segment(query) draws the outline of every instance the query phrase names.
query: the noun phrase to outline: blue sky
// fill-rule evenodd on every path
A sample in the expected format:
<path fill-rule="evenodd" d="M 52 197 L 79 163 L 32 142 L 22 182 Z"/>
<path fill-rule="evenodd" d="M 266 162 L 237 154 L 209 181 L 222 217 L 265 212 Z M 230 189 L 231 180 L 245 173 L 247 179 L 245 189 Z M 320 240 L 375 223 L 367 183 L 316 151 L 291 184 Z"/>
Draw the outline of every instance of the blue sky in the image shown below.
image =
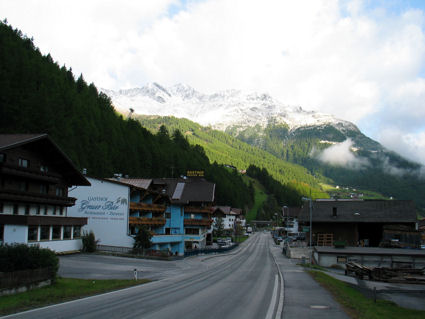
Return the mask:
<path fill-rule="evenodd" d="M 73 1 L 1 0 L 0 5 L 0 19 L 7 18 L 10 24 L 34 39 L 35 43 L 44 54 L 50 53 L 59 64 L 71 67 L 75 73 L 102 88 L 117 89 L 143 86 L 149 82 L 157 82 L 166 86 L 183 82 L 206 94 L 227 89 L 235 89 L 268 93 L 285 104 L 299 105 L 306 109 L 330 114 L 355 123 L 368 135 L 388 147 L 411 159 L 425 164 L 425 28 L 425 1 L 393 0 L 306 0 L 292 1 L 270 0 L 214 0 L 192 1 L 162 0 L 153 1 L 109 0 Z"/>

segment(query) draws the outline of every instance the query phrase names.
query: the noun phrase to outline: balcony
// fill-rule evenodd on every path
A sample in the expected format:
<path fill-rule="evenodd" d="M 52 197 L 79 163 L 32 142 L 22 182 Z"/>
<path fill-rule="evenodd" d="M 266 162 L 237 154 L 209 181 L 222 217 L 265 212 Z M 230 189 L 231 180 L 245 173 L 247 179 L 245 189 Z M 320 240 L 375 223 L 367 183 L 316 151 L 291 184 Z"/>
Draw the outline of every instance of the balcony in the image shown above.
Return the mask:
<path fill-rule="evenodd" d="M 208 214 L 212 213 L 212 207 L 206 206 L 208 207 L 203 207 L 189 206 L 185 206 L 184 208 L 184 212 L 187 213 L 208 213 Z"/>
<path fill-rule="evenodd" d="M 65 206 L 72 206 L 75 204 L 76 198 L 71 197 L 59 196 L 48 194 L 44 194 L 24 191 L 16 190 L 4 189 L 0 189 L 0 200 L 7 201 L 30 203 L 39 204 L 47 204 Z"/>
<path fill-rule="evenodd" d="M 184 219 L 184 226 L 205 226 L 210 227 L 213 221 L 214 220 L 208 219 Z"/>
<path fill-rule="evenodd" d="M 166 206 L 164 205 L 154 204 L 150 204 L 138 202 L 130 202 L 130 210 L 147 211 L 152 212 L 150 211 L 157 212 L 163 212 L 166 210 Z"/>
<path fill-rule="evenodd" d="M 129 224 L 132 225 L 145 225 L 160 226 L 164 226 L 166 222 L 166 219 L 164 218 L 155 218 L 137 217 L 129 217 Z"/>
<path fill-rule="evenodd" d="M 41 172 L 39 170 L 32 168 L 24 168 L 17 165 L 13 165 L 6 163 L 2 163 L 0 166 L 0 173 L 3 175 L 15 176 L 19 176 L 25 178 L 47 182 L 57 184 L 60 182 L 60 175 L 56 174 Z"/>

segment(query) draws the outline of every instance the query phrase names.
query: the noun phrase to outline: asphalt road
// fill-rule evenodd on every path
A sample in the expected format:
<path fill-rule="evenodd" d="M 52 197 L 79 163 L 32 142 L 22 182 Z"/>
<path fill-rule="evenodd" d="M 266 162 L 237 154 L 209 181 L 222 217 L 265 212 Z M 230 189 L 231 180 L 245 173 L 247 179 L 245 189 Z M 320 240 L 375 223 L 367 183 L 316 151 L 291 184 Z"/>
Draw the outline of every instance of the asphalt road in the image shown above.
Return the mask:
<path fill-rule="evenodd" d="M 272 244 L 269 234 L 259 233 L 250 238 L 240 249 L 233 253 L 219 256 L 190 258 L 174 265 L 170 264 L 163 269 L 164 279 L 150 283 L 110 293 L 29 311 L 11 316 L 11 318 L 189 318 L 233 318 L 267 318 L 281 318 L 283 307 L 283 286 L 281 282 L 282 276 L 275 262 L 270 248 Z M 116 263 L 112 272 L 127 274 L 130 266 L 137 265 L 140 261 L 135 260 L 131 265 Z M 74 265 L 70 262 L 68 266 L 68 272 L 81 267 Z M 90 272 L 97 269 L 95 265 L 88 264 L 87 268 Z M 142 274 L 148 274 L 146 263 L 142 262 L 145 269 Z M 150 266 L 160 265 L 152 261 Z M 149 270 L 155 272 L 153 268 Z M 98 274 L 103 273 L 98 270 Z"/>

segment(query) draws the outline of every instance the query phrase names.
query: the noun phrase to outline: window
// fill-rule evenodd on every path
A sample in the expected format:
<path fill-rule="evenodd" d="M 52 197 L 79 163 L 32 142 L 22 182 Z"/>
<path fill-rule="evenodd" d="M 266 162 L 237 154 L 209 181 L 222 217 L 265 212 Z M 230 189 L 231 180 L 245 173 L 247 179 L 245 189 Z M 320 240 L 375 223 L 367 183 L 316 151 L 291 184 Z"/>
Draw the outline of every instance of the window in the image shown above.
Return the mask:
<path fill-rule="evenodd" d="M 28 168 L 29 166 L 29 160 L 25 159 L 19 158 L 18 163 L 19 166 L 24 168 Z"/>
<path fill-rule="evenodd" d="M 60 215 L 64 215 L 65 213 L 65 207 L 61 207 L 60 210 Z"/>
<path fill-rule="evenodd" d="M 64 196 L 64 189 L 60 187 L 57 187 L 56 190 L 56 196 Z"/>
<path fill-rule="evenodd" d="M 36 210 L 36 215 L 40 215 L 40 211 L 41 209 L 40 205 L 37 205 Z"/>
<path fill-rule="evenodd" d="M 192 235 L 199 235 L 199 229 L 197 228 L 185 228 L 185 234 Z"/>
<path fill-rule="evenodd" d="M 55 205 L 53 208 L 53 215 L 57 215 L 56 214 L 57 207 Z"/>
<path fill-rule="evenodd" d="M 0 202 L 0 214 L 3 213 L 4 206 L 3 202 Z"/>
<path fill-rule="evenodd" d="M 333 207 L 332 211 L 332 215 L 333 217 L 337 217 L 337 207 Z"/>
<path fill-rule="evenodd" d="M 25 215 L 29 215 L 30 213 L 30 205 L 26 205 L 25 208 Z"/>
<path fill-rule="evenodd" d="M 72 230 L 72 226 L 64 226 L 63 233 L 63 239 L 71 239 Z"/>
<path fill-rule="evenodd" d="M 46 215 L 47 215 L 47 207 L 45 206 L 40 206 L 39 209 L 39 214 Z"/>
<path fill-rule="evenodd" d="M 74 226 L 73 235 L 73 237 L 74 239 L 82 237 L 81 236 L 81 226 Z"/>
<path fill-rule="evenodd" d="M 171 213 L 167 213 L 166 211 L 165 216 L 166 219 L 171 219 Z"/>
<path fill-rule="evenodd" d="M 46 184 L 40 184 L 40 193 L 43 194 L 48 194 L 48 185 Z"/>
<path fill-rule="evenodd" d="M 13 207 L 13 213 L 14 215 L 18 215 L 19 213 L 19 205 L 18 204 L 14 204 Z"/>
<path fill-rule="evenodd" d="M 48 166 L 42 165 L 40 167 L 40 171 L 46 173 L 48 172 Z"/>
<path fill-rule="evenodd" d="M 166 235 L 170 235 L 171 231 L 170 233 L 170 228 L 165 228 L 165 233 Z"/>
<path fill-rule="evenodd" d="M 0 153 L 0 163 L 2 163 L 6 162 L 6 154 L 2 153 Z"/>
<path fill-rule="evenodd" d="M 337 256 L 337 263 L 344 263 L 344 265 L 347 261 L 347 256 Z"/>
<path fill-rule="evenodd" d="M 49 240 L 50 238 L 50 226 L 40 226 L 40 240 Z"/>
<path fill-rule="evenodd" d="M 37 241 L 38 239 L 38 226 L 28 226 L 28 241 Z"/>
<path fill-rule="evenodd" d="M 52 239 L 55 240 L 60 240 L 61 238 L 61 229 L 62 227 L 57 225 L 52 227 Z"/>

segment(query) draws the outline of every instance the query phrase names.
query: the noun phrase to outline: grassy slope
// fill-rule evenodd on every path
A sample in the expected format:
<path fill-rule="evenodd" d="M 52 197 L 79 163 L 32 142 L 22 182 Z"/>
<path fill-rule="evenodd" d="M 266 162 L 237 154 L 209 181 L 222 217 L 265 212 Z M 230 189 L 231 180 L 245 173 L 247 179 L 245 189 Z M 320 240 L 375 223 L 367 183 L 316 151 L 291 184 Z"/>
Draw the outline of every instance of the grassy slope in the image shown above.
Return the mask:
<path fill-rule="evenodd" d="M 171 133 L 178 128 L 188 139 L 191 144 L 197 144 L 203 147 L 207 155 L 211 162 L 215 161 L 220 164 L 229 164 L 241 169 L 245 169 L 252 164 L 258 167 L 267 169 L 270 175 L 280 182 L 285 184 L 292 182 L 299 184 L 301 188 L 309 185 L 317 189 L 317 193 L 320 187 L 319 180 L 310 174 L 308 170 L 299 165 L 293 164 L 278 158 L 265 151 L 241 141 L 223 132 L 202 126 L 186 119 L 179 119 L 172 117 L 138 116 L 137 118 L 143 126 L 154 133 L 156 133 L 161 125 L 165 125 Z"/>
<path fill-rule="evenodd" d="M 257 180 L 246 177 L 248 178 L 252 181 L 254 188 L 255 192 L 254 203 L 253 207 L 249 210 L 246 216 L 247 223 L 248 223 L 252 220 L 255 220 L 259 209 L 267 198 L 267 195 L 264 188 Z"/>

